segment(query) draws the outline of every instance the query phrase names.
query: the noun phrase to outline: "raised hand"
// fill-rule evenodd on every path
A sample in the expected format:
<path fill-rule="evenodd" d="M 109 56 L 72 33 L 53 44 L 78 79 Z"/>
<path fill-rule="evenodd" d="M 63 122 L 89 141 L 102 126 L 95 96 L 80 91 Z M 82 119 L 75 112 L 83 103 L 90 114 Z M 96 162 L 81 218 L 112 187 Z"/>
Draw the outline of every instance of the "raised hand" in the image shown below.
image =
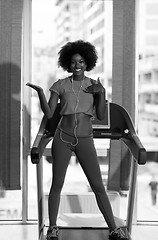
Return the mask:
<path fill-rule="evenodd" d="M 102 92 L 106 91 L 105 90 L 99 79 L 99 76 L 96 83 L 96 81 L 92 79 L 90 80 L 92 85 L 88 86 L 84 91 L 84 92 L 94 94 Z"/>
<path fill-rule="evenodd" d="M 28 82 L 26 85 L 27 86 L 31 87 L 32 88 L 38 92 L 40 92 L 44 90 L 39 86 Z"/>

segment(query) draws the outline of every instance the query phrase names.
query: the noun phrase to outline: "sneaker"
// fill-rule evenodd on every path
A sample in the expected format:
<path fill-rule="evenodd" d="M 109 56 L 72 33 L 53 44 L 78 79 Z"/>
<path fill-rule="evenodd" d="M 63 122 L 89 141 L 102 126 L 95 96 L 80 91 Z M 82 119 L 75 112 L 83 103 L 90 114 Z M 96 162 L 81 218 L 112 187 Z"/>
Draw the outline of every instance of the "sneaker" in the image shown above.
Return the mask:
<path fill-rule="evenodd" d="M 59 230 L 60 229 L 56 226 L 50 226 L 47 231 L 47 234 L 46 239 L 49 240 L 58 240 Z"/>
<path fill-rule="evenodd" d="M 121 228 L 118 228 L 114 229 L 114 230 L 110 232 L 109 236 L 109 240 L 132 240 L 130 235 L 126 228 L 122 229 Z"/>

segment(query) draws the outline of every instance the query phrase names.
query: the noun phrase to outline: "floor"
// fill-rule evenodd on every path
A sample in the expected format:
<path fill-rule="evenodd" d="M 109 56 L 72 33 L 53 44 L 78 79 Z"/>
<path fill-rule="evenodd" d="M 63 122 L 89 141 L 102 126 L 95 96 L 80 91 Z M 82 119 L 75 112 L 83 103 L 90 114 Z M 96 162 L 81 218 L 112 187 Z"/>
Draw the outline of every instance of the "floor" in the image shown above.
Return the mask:
<path fill-rule="evenodd" d="M 3 240 L 34 240 L 38 239 L 38 228 L 37 223 L 32 223 L 25 225 L 20 224 L 16 223 L 12 224 L 1 223 L 0 226 L 0 239 Z M 132 228 L 132 240 L 150 240 L 148 239 L 157 240 L 158 238 L 158 225 L 134 225 Z"/>

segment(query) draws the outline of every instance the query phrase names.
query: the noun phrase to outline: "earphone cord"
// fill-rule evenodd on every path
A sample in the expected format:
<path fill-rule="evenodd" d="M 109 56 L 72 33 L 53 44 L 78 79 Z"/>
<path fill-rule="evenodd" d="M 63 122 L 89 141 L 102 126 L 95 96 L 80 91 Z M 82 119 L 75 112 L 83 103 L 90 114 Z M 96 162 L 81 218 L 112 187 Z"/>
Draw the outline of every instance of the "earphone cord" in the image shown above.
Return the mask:
<path fill-rule="evenodd" d="M 84 80 L 83 78 L 80 88 L 77 95 L 75 92 L 73 86 L 73 78 L 72 80 L 72 90 L 75 96 L 77 101 L 76 104 L 74 111 L 75 117 L 75 124 L 73 132 L 74 134 L 75 139 L 75 143 L 74 144 L 71 142 L 70 142 L 63 140 L 62 135 L 62 131 L 60 132 L 60 136 L 61 140 L 65 143 L 71 144 L 71 146 L 77 146 L 78 142 L 78 139 L 76 131 L 77 129 L 77 115 L 76 117 L 77 110 L 79 103 L 79 98 L 80 92 L 82 88 Z"/>
<path fill-rule="evenodd" d="M 76 133 L 77 127 L 77 123 L 76 112 L 78 105 L 79 101 L 77 101 L 77 103 L 75 107 L 75 124 L 73 132 L 74 134 L 75 139 L 75 143 L 74 144 L 71 142 L 67 141 L 62 138 L 62 130 L 61 128 L 60 134 L 60 138 L 64 143 L 71 144 L 71 146 L 77 146 L 78 142 L 78 138 Z"/>

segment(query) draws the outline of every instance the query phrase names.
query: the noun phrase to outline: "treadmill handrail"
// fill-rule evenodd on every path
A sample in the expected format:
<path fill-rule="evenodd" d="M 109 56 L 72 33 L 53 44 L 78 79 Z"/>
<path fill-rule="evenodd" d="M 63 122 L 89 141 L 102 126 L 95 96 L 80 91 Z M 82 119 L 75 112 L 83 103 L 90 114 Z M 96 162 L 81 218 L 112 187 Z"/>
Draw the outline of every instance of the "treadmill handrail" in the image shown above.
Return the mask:
<path fill-rule="evenodd" d="M 141 142 L 135 130 L 134 125 L 132 119 L 126 109 L 119 105 L 115 103 L 110 103 L 110 128 L 102 129 L 95 129 L 95 125 L 93 131 L 94 137 L 104 138 L 108 138 L 112 140 L 114 139 L 117 140 L 121 139 L 128 147 L 135 159 L 137 160 L 138 164 L 145 164 L 146 160 L 146 151 Z M 32 163 L 38 164 L 43 154 L 43 152 L 46 146 L 52 139 L 54 135 L 55 131 L 56 128 L 59 122 L 61 117 L 59 113 L 60 109 L 60 104 L 58 103 L 55 114 L 54 114 L 53 118 L 49 119 L 48 119 L 44 116 L 43 118 L 31 150 L 31 159 Z M 52 122 L 55 122 L 54 127 L 52 123 Z"/>

